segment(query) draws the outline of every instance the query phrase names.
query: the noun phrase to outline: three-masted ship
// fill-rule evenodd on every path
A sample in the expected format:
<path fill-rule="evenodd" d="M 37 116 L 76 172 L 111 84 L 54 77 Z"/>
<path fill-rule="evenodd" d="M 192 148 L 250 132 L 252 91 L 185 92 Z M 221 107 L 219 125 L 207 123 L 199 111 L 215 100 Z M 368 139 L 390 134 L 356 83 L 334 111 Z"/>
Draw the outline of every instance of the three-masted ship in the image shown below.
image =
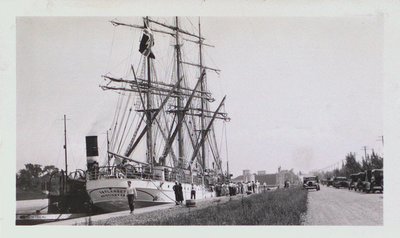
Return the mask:
<path fill-rule="evenodd" d="M 164 22 L 145 17 L 141 24 L 133 24 L 112 20 L 113 26 L 130 28 L 140 37 L 136 43 L 139 49 L 131 52 L 141 59 L 137 65 L 130 65 L 129 73 L 126 77 L 114 76 L 110 73 L 102 76 L 106 82 L 99 86 L 104 90 L 111 90 L 118 93 L 118 103 L 112 124 L 107 134 L 107 159 L 104 165 L 98 165 L 97 137 L 90 136 L 86 138 L 87 142 L 88 168 L 86 189 L 94 205 L 108 211 L 124 210 L 128 208 L 125 192 L 127 181 L 131 181 L 138 193 L 136 204 L 139 207 L 151 205 L 176 202 L 173 187 L 177 183 L 181 183 L 184 199 L 190 199 L 190 192 L 193 184 L 196 191 L 196 199 L 204 199 L 214 196 L 213 186 L 217 183 L 225 182 L 229 172 L 223 169 L 221 147 L 226 146 L 220 138 L 226 139 L 226 133 L 216 133 L 217 126 L 226 130 L 225 123 L 230 120 L 225 111 L 225 97 L 217 101 L 208 89 L 207 78 L 208 73 L 219 74 L 219 70 L 205 65 L 203 54 L 205 47 L 210 47 L 201 34 L 200 19 L 194 32 L 184 29 L 178 17 L 170 19 L 172 23 Z M 157 37 L 168 41 L 168 49 L 158 52 L 154 46 L 158 41 Z M 169 55 L 171 59 L 169 66 L 157 64 L 157 57 L 164 58 Z M 191 47 L 191 56 L 187 56 L 184 52 L 186 44 Z M 163 72 L 157 67 L 164 67 Z"/>

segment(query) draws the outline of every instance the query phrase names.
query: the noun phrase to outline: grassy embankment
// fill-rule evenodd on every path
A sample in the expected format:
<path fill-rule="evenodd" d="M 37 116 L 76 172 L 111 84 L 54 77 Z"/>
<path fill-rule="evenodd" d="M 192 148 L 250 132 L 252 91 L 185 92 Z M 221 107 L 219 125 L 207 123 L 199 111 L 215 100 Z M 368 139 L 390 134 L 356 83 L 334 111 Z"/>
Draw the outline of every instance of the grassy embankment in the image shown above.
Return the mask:
<path fill-rule="evenodd" d="M 180 213 L 160 213 L 144 217 L 137 217 L 133 219 L 128 217 L 119 221 L 108 223 L 110 225 L 178 225 L 301 225 L 301 220 L 307 209 L 307 191 L 300 188 L 292 188 L 290 189 L 284 189 L 248 196 L 236 197 L 228 202 L 220 204 L 213 204 L 201 209 L 196 209 L 182 208 Z"/>

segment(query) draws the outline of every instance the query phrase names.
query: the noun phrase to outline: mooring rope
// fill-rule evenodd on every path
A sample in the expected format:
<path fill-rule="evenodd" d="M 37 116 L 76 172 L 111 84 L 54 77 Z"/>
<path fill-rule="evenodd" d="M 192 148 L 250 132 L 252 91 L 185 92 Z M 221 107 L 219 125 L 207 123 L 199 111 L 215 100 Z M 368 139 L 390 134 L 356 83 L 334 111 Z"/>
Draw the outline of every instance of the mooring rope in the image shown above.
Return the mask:
<path fill-rule="evenodd" d="M 150 180 L 156 188 L 160 191 L 168 198 L 172 201 L 175 201 L 173 202 L 177 203 L 177 201 L 171 198 L 160 189 L 153 181 L 153 180 L 150 179 Z"/>

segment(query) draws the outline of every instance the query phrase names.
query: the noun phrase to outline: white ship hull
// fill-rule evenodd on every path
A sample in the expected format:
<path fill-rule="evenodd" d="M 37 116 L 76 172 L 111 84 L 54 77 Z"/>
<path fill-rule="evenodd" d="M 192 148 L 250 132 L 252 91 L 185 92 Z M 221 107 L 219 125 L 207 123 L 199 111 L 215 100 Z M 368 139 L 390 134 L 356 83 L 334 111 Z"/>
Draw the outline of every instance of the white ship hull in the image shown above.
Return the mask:
<path fill-rule="evenodd" d="M 131 181 L 133 187 L 135 187 L 137 191 L 137 198 L 135 202 L 135 208 L 171 203 L 175 203 L 175 194 L 173 190 L 174 182 L 156 180 L 138 179 L 130 179 L 108 178 L 109 179 L 88 180 L 86 185 L 88 193 L 93 203 L 93 205 L 103 210 L 108 212 L 125 210 L 129 209 L 127 198 L 125 195 L 127 185 L 127 181 Z M 196 199 L 206 199 L 214 196 L 213 192 L 208 191 L 202 186 L 196 186 Z M 185 182 L 182 186 L 184 200 L 190 199 L 191 185 L 186 183 Z"/>

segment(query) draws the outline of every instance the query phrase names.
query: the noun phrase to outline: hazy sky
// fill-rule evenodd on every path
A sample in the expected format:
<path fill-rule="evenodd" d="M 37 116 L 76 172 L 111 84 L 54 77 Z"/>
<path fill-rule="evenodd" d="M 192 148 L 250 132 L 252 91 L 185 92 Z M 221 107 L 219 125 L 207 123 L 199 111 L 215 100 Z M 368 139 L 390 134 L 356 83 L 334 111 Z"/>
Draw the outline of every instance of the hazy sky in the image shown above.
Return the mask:
<path fill-rule="evenodd" d="M 347 152 L 356 152 L 359 160 L 363 154 L 362 145 L 382 153 L 382 144 L 377 138 L 383 134 L 382 116 L 383 78 L 383 19 L 379 14 L 354 17 L 311 17 L 211 18 L 202 18 L 202 30 L 209 43 L 217 46 L 206 51 L 209 64 L 222 70 L 220 77 L 210 77 L 218 87 L 210 89 L 220 98 L 223 94 L 227 94 L 226 109 L 232 119 L 227 126 L 230 170 L 238 176 L 243 169 L 274 171 L 279 167 L 304 171 L 323 168 L 344 159 Z M 53 164 L 63 168 L 63 115 L 67 114 L 70 169 L 85 167 L 84 139 L 88 132 L 100 135 L 100 153 L 105 153 L 104 133 L 111 123 L 115 105 L 115 94 L 102 91 L 98 86 L 102 82 L 100 76 L 111 70 L 114 58 L 119 52 L 110 52 L 112 44 L 118 41 L 120 36 L 109 22 L 112 18 L 47 17 L 17 18 L 17 171 L 26 163 Z M 121 36 L 129 36 L 128 32 Z"/>

